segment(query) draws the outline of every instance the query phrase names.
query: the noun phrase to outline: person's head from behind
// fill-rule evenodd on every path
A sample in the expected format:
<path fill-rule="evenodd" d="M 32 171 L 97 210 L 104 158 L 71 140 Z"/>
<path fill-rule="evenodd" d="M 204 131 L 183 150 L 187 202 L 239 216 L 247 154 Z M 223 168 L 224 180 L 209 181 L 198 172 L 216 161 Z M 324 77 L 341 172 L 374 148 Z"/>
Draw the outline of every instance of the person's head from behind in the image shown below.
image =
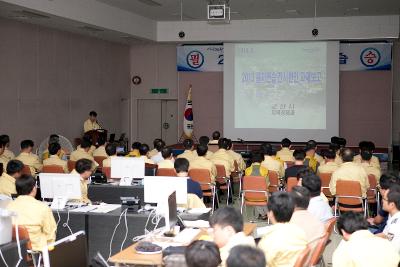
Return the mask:
<path fill-rule="evenodd" d="M 362 150 L 360 153 L 362 161 L 363 162 L 367 162 L 369 163 L 372 157 L 372 153 L 370 151 L 366 150 Z"/>
<path fill-rule="evenodd" d="M 106 138 L 103 136 L 99 136 L 98 141 L 97 139 L 97 144 L 100 146 L 104 146 L 106 142 Z"/>
<path fill-rule="evenodd" d="M 294 203 L 292 197 L 286 192 L 274 192 L 271 196 L 268 201 L 267 207 L 268 211 L 267 215 L 273 224 L 280 223 L 284 223 L 289 222 L 292 216 L 294 209 Z"/>
<path fill-rule="evenodd" d="M 307 144 L 304 149 L 306 156 L 312 157 L 314 156 L 316 151 L 315 152 L 315 147 L 311 146 Z"/>
<path fill-rule="evenodd" d="M 315 197 L 320 196 L 321 192 L 321 181 L 320 177 L 313 173 L 314 172 L 310 172 L 305 175 L 303 175 L 301 181 L 301 185 L 307 189 L 308 189 L 309 193 L 311 198 Z"/>
<path fill-rule="evenodd" d="M 87 152 L 88 152 L 91 146 L 91 142 L 89 140 L 85 139 L 83 139 L 80 146 L 81 146 L 81 148 Z"/>
<path fill-rule="evenodd" d="M 212 242 L 200 240 L 196 240 L 186 247 L 185 256 L 187 267 L 218 267 L 221 262 L 220 252 L 216 244 Z"/>
<path fill-rule="evenodd" d="M 340 145 L 339 145 L 335 143 L 330 143 L 329 145 L 329 149 L 334 151 L 336 155 L 336 153 L 340 150 Z"/>
<path fill-rule="evenodd" d="M 54 143 L 50 143 L 48 149 L 50 155 L 58 155 L 60 153 L 61 149 L 61 145 L 59 143 L 55 142 Z"/>
<path fill-rule="evenodd" d="M 308 146 L 314 148 L 316 151 L 317 147 L 317 142 L 314 140 L 309 140 L 308 142 L 307 140 L 306 146 Z"/>
<path fill-rule="evenodd" d="M 116 149 L 116 145 L 114 143 L 110 143 L 106 145 L 105 150 L 107 155 L 110 156 L 116 156 L 117 154 Z"/>
<path fill-rule="evenodd" d="M 339 232 L 339 234 L 343 236 L 344 240 L 348 241 L 351 235 L 355 232 L 361 230 L 367 230 L 368 228 L 368 223 L 364 217 L 362 213 L 356 213 L 352 211 L 348 211 L 350 212 L 342 213 L 338 219 L 337 223 L 337 227 Z"/>
<path fill-rule="evenodd" d="M 266 261 L 264 252 L 257 248 L 249 246 L 241 245 L 240 245 L 233 247 L 230 251 L 229 256 L 226 263 L 228 267 L 265 267 L 266 265 Z"/>
<path fill-rule="evenodd" d="M 23 142 L 22 140 L 20 144 L 21 150 L 22 152 L 31 153 L 33 149 L 34 145 L 34 142 L 31 140 L 23 140 Z"/>
<path fill-rule="evenodd" d="M 174 168 L 178 176 L 187 176 L 189 168 L 189 161 L 185 158 L 179 158 L 175 160 L 174 164 Z"/>
<path fill-rule="evenodd" d="M 306 156 L 306 155 L 305 151 L 300 149 L 296 149 L 295 151 L 294 149 L 293 156 L 296 162 L 301 163 L 303 162 Z"/>
<path fill-rule="evenodd" d="M 139 147 L 139 152 L 141 156 L 148 156 L 149 151 L 150 149 L 148 145 L 146 144 L 141 144 L 140 149 Z"/>
<path fill-rule="evenodd" d="M 337 141 L 337 144 L 341 147 L 339 148 L 344 148 L 346 146 L 347 142 L 348 141 L 344 138 L 340 138 L 340 136 Z"/>
<path fill-rule="evenodd" d="M 224 138 L 220 138 L 218 142 L 218 145 L 219 149 L 223 149 L 227 150 L 228 149 L 228 145 L 229 145 L 228 139 Z"/>
<path fill-rule="evenodd" d="M 0 143 L 4 144 L 7 148 L 10 144 L 10 139 L 9 135 L 3 134 L 4 135 L 0 135 Z"/>
<path fill-rule="evenodd" d="M 214 241 L 218 246 L 220 248 L 224 247 L 229 241 L 232 236 L 239 232 L 243 232 L 243 218 L 240 212 L 232 207 L 223 207 L 216 210 L 210 219 L 210 225 L 214 231 Z"/>
<path fill-rule="evenodd" d="M 197 154 L 199 157 L 203 157 L 207 154 L 208 148 L 208 146 L 203 144 L 199 144 L 196 149 Z"/>
<path fill-rule="evenodd" d="M 210 140 L 208 136 L 201 136 L 199 139 L 199 144 L 205 145 L 209 145 L 208 144 Z"/>
<path fill-rule="evenodd" d="M 3 165 L 3 169 L 4 168 L 7 173 L 9 175 L 17 179 L 20 177 L 21 177 L 24 166 L 24 165 L 21 161 L 17 160 L 13 159 L 15 160 L 11 160 L 7 163 L 7 167 L 6 165 L 5 169 Z"/>
<path fill-rule="evenodd" d="M 153 141 L 153 146 L 156 150 L 156 145 L 159 141 L 163 141 L 159 138 L 155 138 Z"/>
<path fill-rule="evenodd" d="M 30 175 L 20 175 L 22 176 L 18 178 L 15 183 L 17 193 L 19 196 L 24 195 L 28 195 L 34 197 L 36 196 L 37 189 L 36 188 L 36 182 L 35 178 Z"/>
<path fill-rule="evenodd" d="M 359 145 L 359 150 L 360 152 L 364 150 L 368 150 L 368 141 L 360 141 L 358 147 Z"/>
<path fill-rule="evenodd" d="M 341 153 L 341 157 L 344 163 L 345 162 L 352 162 L 354 158 L 354 154 L 352 150 L 348 148 L 343 148 L 345 149 L 342 149 Z"/>
<path fill-rule="evenodd" d="M 305 187 L 301 186 L 296 186 L 294 187 L 293 187 L 291 192 L 290 193 L 293 199 L 295 205 L 295 209 L 298 210 L 306 210 L 308 207 L 310 199 L 310 194 L 309 190 Z"/>
<path fill-rule="evenodd" d="M 2 155 L 3 154 L 6 147 L 5 143 L 1 142 L 0 143 L 0 155 Z"/>
<path fill-rule="evenodd" d="M 92 122 L 96 122 L 97 120 L 97 113 L 94 111 L 90 111 L 89 116 L 90 121 Z"/>
<path fill-rule="evenodd" d="M 282 147 L 289 148 L 291 147 L 291 140 L 287 138 L 283 138 L 285 139 L 282 139 L 281 144 Z"/>
<path fill-rule="evenodd" d="M 383 196 L 385 196 L 389 188 L 393 186 L 394 185 L 400 185 L 400 179 L 395 174 L 391 173 L 385 173 L 387 174 L 382 174 L 379 181 L 380 189 L 380 194 Z"/>
<path fill-rule="evenodd" d="M 268 143 L 263 143 L 260 148 L 260 152 L 261 150 L 262 152 L 265 156 L 270 156 L 270 152 L 272 148 L 272 145 Z"/>
<path fill-rule="evenodd" d="M 183 146 L 185 150 L 193 150 L 193 141 L 190 139 L 185 139 L 183 143 Z"/>
<path fill-rule="evenodd" d="M 131 147 L 133 151 L 134 150 L 139 150 L 141 145 L 141 143 L 139 142 L 133 142 Z"/>
<path fill-rule="evenodd" d="M 258 151 L 254 151 L 254 153 L 253 151 L 251 157 L 251 161 L 254 165 L 254 163 L 260 163 L 264 160 L 264 156 Z"/>
<path fill-rule="evenodd" d="M 227 138 L 227 149 L 230 150 L 232 149 L 233 144 L 232 140 Z"/>
<path fill-rule="evenodd" d="M 214 131 L 212 134 L 213 141 L 214 140 L 219 140 L 221 136 L 220 132 L 218 131 Z"/>
<path fill-rule="evenodd" d="M 399 211 L 400 211 L 400 185 L 395 184 L 390 187 L 386 193 L 386 195 L 383 195 L 382 198 L 383 209 L 388 212 L 389 212 L 390 215 L 393 215 Z"/>
<path fill-rule="evenodd" d="M 162 152 L 161 151 L 165 146 L 164 140 L 163 142 L 160 138 L 155 144 L 155 148 L 158 152 Z"/>
<path fill-rule="evenodd" d="M 172 159 L 173 154 L 172 153 L 172 149 L 167 147 L 165 147 L 161 150 L 161 154 L 162 156 L 165 160 Z"/>
<path fill-rule="evenodd" d="M 93 163 L 91 160 L 87 159 L 81 159 L 75 162 L 75 169 L 80 175 L 82 179 L 86 180 L 90 177 L 92 173 Z"/>
<path fill-rule="evenodd" d="M 335 160 L 336 156 L 336 152 L 334 150 L 330 149 L 323 151 L 323 156 L 325 160 L 325 162 L 333 162 Z"/>

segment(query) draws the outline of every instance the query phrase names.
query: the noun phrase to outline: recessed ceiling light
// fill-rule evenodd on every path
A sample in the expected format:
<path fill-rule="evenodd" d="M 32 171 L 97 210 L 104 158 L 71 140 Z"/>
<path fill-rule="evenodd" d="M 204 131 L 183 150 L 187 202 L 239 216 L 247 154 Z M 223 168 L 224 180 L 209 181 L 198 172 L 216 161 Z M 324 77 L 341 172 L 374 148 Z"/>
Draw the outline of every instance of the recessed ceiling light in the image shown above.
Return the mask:
<path fill-rule="evenodd" d="M 285 13 L 294 15 L 298 15 L 299 14 L 298 10 L 294 9 L 287 9 L 289 10 L 285 10 Z"/>

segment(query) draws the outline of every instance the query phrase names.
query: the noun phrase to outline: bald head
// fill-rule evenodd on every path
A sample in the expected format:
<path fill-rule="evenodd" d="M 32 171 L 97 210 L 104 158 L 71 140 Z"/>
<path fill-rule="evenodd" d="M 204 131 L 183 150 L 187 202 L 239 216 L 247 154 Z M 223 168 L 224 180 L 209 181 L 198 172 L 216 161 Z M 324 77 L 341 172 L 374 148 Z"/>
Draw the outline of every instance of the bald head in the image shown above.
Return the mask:
<path fill-rule="evenodd" d="M 341 154 L 343 162 L 352 162 L 354 157 L 354 154 L 352 150 L 348 148 L 346 148 L 342 150 Z"/>

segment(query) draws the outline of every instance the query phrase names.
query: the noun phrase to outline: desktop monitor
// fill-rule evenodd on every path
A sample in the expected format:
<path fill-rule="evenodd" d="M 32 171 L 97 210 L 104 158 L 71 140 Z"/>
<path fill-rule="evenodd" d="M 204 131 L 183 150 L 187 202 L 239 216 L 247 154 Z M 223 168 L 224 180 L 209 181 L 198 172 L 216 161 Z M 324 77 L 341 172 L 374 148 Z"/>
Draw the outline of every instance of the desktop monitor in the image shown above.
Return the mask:
<path fill-rule="evenodd" d="M 183 205 L 187 205 L 187 181 L 188 177 L 150 176 L 145 176 L 143 181 L 144 187 L 144 203 L 156 203 L 165 202 L 167 198 L 172 192 L 176 191 L 176 200 L 177 204 Z"/>
<path fill-rule="evenodd" d="M 176 191 L 174 191 L 168 198 L 168 219 L 169 225 L 167 226 L 170 230 L 171 229 L 176 225 L 178 221 L 177 210 Z"/>
<path fill-rule="evenodd" d="M 39 175 L 41 194 L 42 198 L 46 198 L 51 199 L 58 197 L 62 197 L 68 199 L 81 199 L 81 193 L 80 180 L 81 178 L 79 174 L 71 174 L 49 173 L 40 173 Z"/>
<path fill-rule="evenodd" d="M 145 164 L 144 160 L 140 158 L 128 157 L 111 157 L 111 177 L 116 178 L 143 178 L 145 177 L 144 172 L 145 174 Z"/>
<path fill-rule="evenodd" d="M 125 153 L 125 147 L 123 146 L 117 146 L 116 149 L 117 154 L 120 154 Z"/>

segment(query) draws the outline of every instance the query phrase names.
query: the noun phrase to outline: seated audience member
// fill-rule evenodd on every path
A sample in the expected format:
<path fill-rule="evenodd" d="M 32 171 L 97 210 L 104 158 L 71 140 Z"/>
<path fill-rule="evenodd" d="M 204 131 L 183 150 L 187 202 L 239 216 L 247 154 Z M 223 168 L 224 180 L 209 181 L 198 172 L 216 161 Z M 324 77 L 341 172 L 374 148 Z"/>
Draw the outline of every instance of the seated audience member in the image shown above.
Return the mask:
<path fill-rule="evenodd" d="M 243 159 L 242 155 L 236 152 L 232 149 L 233 145 L 232 140 L 230 139 L 228 139 L 228 146 L 227 151 L 232 157 L 236 162 L 238 167 L 238 171 L 244 171 L 246 167 L 246 164 Z"/>
<path fill-rule="evenodd" d="M 326 150 L 323 154 L 324 156 L 324 164 L 321 164 L 318 169 L 317 172 L 318 174 L 323 173 L 332 173 L 339 168 L 339 166 L 335 161 L 336 156 L 336 152 L 334 150 L 330 149 Z"/>
<path fill-rule="evenodd" d="M 375 236 L 367 230 L 368 228 L 368 224 L 361 213 L 347 212 L 341 215 L 337 223 L 337 227 L 340 235 L 342 235 L 345 242 L 341 242 L 334 252 L 332 259 L 332 266 L 335 267 L 351 266 L 374 267 L 380 266 L 391 267 L 397 267 L 400 259 L 398 252 L 388 240 Z"/>
<path fill-rule="evenodd" d="M 133 144 L 132 142 L 131 151 L 125 156 L 130 157 L 140 157 L 140 153 L 139 151 L 141 144 L 140 142 L 134 142 Z"/>
<path fill-rule="evenodd" d="M 329 146 L 329 149 L 334 151 L 335 153 L 335 162 L 339 167 L 343 162 L 340 154 L 341 152 L 340 145 L 339 145 L 335 143 L 331 143 Z"/>
<path fill-rule="evenodd" d="M 91 136 L 87 134 L 85 134 L 82 139 L 82 142 L 85 141 L 89 143 L 90 144 L 88 152 L 92 157 L 93 155 L 93 153 L 96 148 L 97 147 L 93 145 L 93 143 L 92 136 Z M 77 148 L 78 149 L 82 148 L 81 145 L 78 145 Z"/>
<path fill-rule="evenodd" d="M 9 160 L 14 159 L 15 157 L 14 153 L 10 150 L 9 149 L 10 141 L 10 137 L 7 135 L 5 134 L 0 136 L 0 143 L 3 143 L 5 145 L 5 149 L 3 153 L 3 156 L 7 158 Z"/>
<path fill-rule="evenodd" d="M 203 145 L 208 147 L 209 140 L 210 140 L 208 136 L 201 136 L 199 139 L 199 145 Z M 210 159 L 213 154 L 213 152 L 212 152 L 208 150 L 207 149 L 207 154 L 206 152 L 205 158 Z M 197 155 L 197 151 L 195 150 L 194 149 L 193 153 L 195 157 L 199 156 Z"/>
<path fill-rule="evenodd" d="M 161 152 L 163 159 L 162 161 L 158 162 L 158 169 L 166 168 L 167 169 L 173 169 L 174 167 L 174 160 L 172 150 L 171 148 L 164 147 L 161 151 Z"/>
<path fill-rule="evenodd" d="M 77 161 L 81 159 L 86 159 L 91 160 L 96 168 L 98 165 L 99 164 L 95 161 L 93 157 L 89 152 L 91 145 L 91 143 L 87 140 L 84 139 L 81 144 L 76 150 L 71 153 L 70 158 L 71 161 Z"/>
<path fill-rule="evenodd" d="M 30 169 L 31 174 L 33 175 L 36 173 L 41 171 L 42 167 L 42 165 L 39 160 L 38 156 L 32 153 L 33 148 L 35 143 L 31 140 L 23 140 L 20 145 L 21 149 L 21 153 L 16 157 L 16 159 L 21 161 L 25 165 L 27 165 Z"/>
<path fill-rule="evenodd" d="M 195 181 L 194 181 L 188 176 L 189 164 L 190 164 L 188 160 L 184 158 L 177 158 L 174 163 L 174 167 L 178 177 L 189 177 L 189 179 L 187 179 L 187 192 L 190 194 L 194 194 L 198 196 L 201 200 L 203 197 L 203 192 L 199 183 Z"/>
<path fill-rule="evenodd" d="M 382 207 L 382 205 L 379 206 L 378 214 L 373 218 L 368 218 L 367 220 L 370 224 L 378 226 L 378 228 L 376 229 L 371 229 L 373 233 L 377 234 L 382 232 L 386 225 L 387 220 L 389 215 L 387 211 L 385 211 Z M 379 191 L 381 196 L 386 196 L 389 189 L 394 185 L 400 185 L 400 179 L 394 175 L 392 174 L 383 174 L 380 178 L 380 184 Z"/>
<path fill-rule="evenodd" d="M 183 143 L 184 149 L 185 149 L 183 153 L 177 156 L 177 158 L 184 158 L 188 160 L 189 162 L 195 158 L 195 155 L 193 153 L 194 145 L 192 140 L 190 139 L 185 139 Z"/>
<path fill-rule="evenodd" d="M 260 249 L 250 246 L 243 245 L 239 245 L 232 248 L 228 258 L 226 262 L 227 267 L 263 267 L 267 266 L 267 265 L 264 254 Z"/>
<path fill-rule="evenodd" d="M 309 172 L 301 177 L 301 185 L 309 190 L 310 194 L 310 201 L 307 210 L 312 214 L 320 221 L 325 224 L 327 221 L 333 217 L 332 209 L 329 205 L 328 201 L 326 201 L 321 191 L 321 181 L 319 177 L 313 173 Z"/>
<path fill-rule="evenodd" d="M 105 149 L 106 155 L 107 153 L 107 158 L 103 160 L 102 165 L 104 167 L 111 167 L 111 157 L 115 157 L 117 156 L 116 145 L 114 143 L 110 143 L 106 145 Z"/>
<path fill-rule="evenodd" d="M 210 225 L 213 229 L 213 235 L 214 241 L 220 249 L 220 253 L 222 261 L 222 266 L 224 266 L 229 255 L 231 249 L 238 245 L 247 245 L 255 247 L 255 242 L 252 236 L 246 236 L 243 230 L 243 219 L 242 215 L 239 211 L 232 207 L 223 207 L 216 210 L 210 219 Z"/>
<path fill-rule="evenodd" d="M 224 165 L 225 168 L 226 176 L 230 176 L 231 172 L 235 171 L 234 163 L 234 159 L 227 151 L 229 142 L 228 139 L 224 138 L 220 138 L 218 142 L 218 147 L 219 149 L 212 155 L 210 160 L 215 164 Z"/>
<path fill-rule="evenodd" d="M 212 242 L 200 240 L 196 240 L 189 245 L 185 250 L 185 255 L 186 263 L 187 267 L 216 267 L 220 265 L 221 261 L 220 253 L 216 244 Z"/>
<path fill-rule="evenodd" d="M 15 182 L 16 183 L 17 178 L 21 177 L 23 168 L 24 166 L 22 162 L 18 160 L 10 160 L 7 165 L 5 169 L 3 165 L 3 172 L 1 176 L 0 177 L 0 194 L 3 195 L 10 197 L 14 194 L 17 194 Z"/>
<path fill-rule="evenodd" d="M 261 151 L 262 151 L 264 155 L 264 159 L 261 164 L 265 168 L 270 171 L 274 171 L 279 175 L 277 176 L 281 178 L 284 177 L 284 171 L 285 173 L 283 161 L 280 160 L 276 158 L 276 149 L 270 144 L 265 143 L 261 145 Z"/>
<path fill-rule="evenodd" d="M 267 186 L 268 189 L 269 183 L 270 185 L 268 174 L 268 169 L 267 169 L 261 165 L 261 163 L 263 160 L 263 155 L 259 152 L 253 152 L 251 158 L 252 165 L 247 168 L 246 167 L 245 174 L 247 176 L 260 176 L 265 177 Z"/>
<path fill-rule="evenodd" d="M 7 158 L 4 154 L 4 152 L 6 148 L 5 142 L 4 144 L 0 139 L 0 163 L 1 165 L 2 163 L 4 170 L 7 165 L 7 164 L 9 161 L 8 156 Z"/>
<path fill-rule="evenodd" d="M 269 227 L 267 231 L 258 244 L 258 246 L 264 253 L 269 267 L 292 267 L 301 253 L 306 247 L 307 243 L 307 239 L 304 231 L 296 225 L 289 223 L 294 210 L 294 202 L 288 192 L 275 192 L 269 199 L 267 207 L 268 207 L 268 217 L 273 225 Z"/>
<path fill-rule="evenodd" d="M 377 235 L 379 235 L 389 240 L 395 248 L 398 254 L 400 251 L 400 185 L 393 185 L 382 198 L 383 209 L 389 213 L 389 216 L 385 227 L 382 233 Z"/>
<path fill-rule="evenodd" d="M 214 184 L 217 173 L 217 171 L 215 165 L 212 161 L 206 158 L 207 153 L 208 149 L 207 145 L 201 144 L 199 144 L 196 149 L 196 152 L 198 156 L 191 162 L 189 168 L 192 169 L 205 169 L 209 171 L 211 178 L 211 179 Z"/>
<path fill-rule="evenodd" d="M 290 223 L 295 224 L 304 230 L 308 243 L 315 247 L 317 240 L 322 237 L 325 233 L 325 227 L 323 223 L 314 215 L 307 210 L 309 205 L 310 199 L 310 193 L 308 189 L 302 186 L 295 186 L 290 193 L 294 201 L 295 209 L 291 218 Z"/>
<path fill-rule="evenodd" d="M 219 131 L 214 131 L 212 134 L 212 140 L 209 141 L 209 144 L 214 145 L 214 144 L 218 144 L 218 142 L 221 137 L 221 135 Z"/>
<path fill-rule="evenodd" d="M 153 161 L 149 159 L 148 154 L 149 156 L 149 150 L 150 150 L 148 145 L 146 144 L 141 144 L 140 149 L 139 147 L 140 158 L 144 160 L 146 162 L 144 163 L 150 164 L 154 164 L 154 162 Z"/>
<path fill-rule="evenodd" d="M 293 156 L 293 152 L 294 151 L 290 150 L 291 146 L 291 142 L 288 138 L 284 138 L 281 142 L 281 151 L 280 149 L 277 153 L 277 157 L 282 160 L 291 162 L 295 160 Z"/>
<path fill-rule="evenodd" d="M 79 174 L 81 178 L 81 190 L 82 196 L 79 202 L 87 203 L 91 203 L 91 202 L 88 197 L 88 180 L 90 177 L 92 173 L 93 166 L 93 162 L 91 160 L 83 158 L 84 159 L 79 159 L 75 164 L 75 169 L 70 173 L 73 174 Z"/>
<path fill-rule="evenodd" d="M 149 152 L 148 158 L 152 158 L 154 156 L 159 152 L 156 147 L 157 147 L 157 143 L 160 141 L 162 141 L 161 139 L 157 138 L 155 140 L 154 138 L 153 145 L 153 149 L 150 151 Z"/>
<path fill-rule="evenodd" d="M 103 137 L 99 137 L 97 141 L 97 142 L 99 146 L 93 151 L 93 157 L 97 156 L 98 157 L 107 157 L 107 154 L 105 150 L 106 143 L 106 139 Z"/>
<path fill-rule="evenodd" d="M 319 163 L 315 157 L 315 148 L 311 146 L 306 145 L 305 149 L 304 149 L 306 157 L 305 155 L 304 163 L 303 164 L 313 171 L 315 174 L 320 164 Z"/>
<path fill-rule="evenodd" d="M 158 152 L 153 156 L 152 155 L 151 160 L 156 164 L 157 164 L 163 160 L 165 159 L 162 156 L 161 151 L 165 146 L 165 142 L 161 140 L 160 140 L 155 143 L 155 148 L 156 148 Z"/>
<path fill-rule="evenodd" d="M 367 175 L 374 175 L 377 182 L 378 183 L 381 176 L 381 173 L 380 169 L 373 165 L 371 161 L 372 155 L 373 154 L 369 151 L 365 150 L 363 151 L 361 151 L 361 165 L 364 169 L 366 171 Z"/>
<path fill-rule="evenodd" d="M 359 144 L 359 154 L 355 156 L 354 157 L 354 162 L 357 163 L 361 163 L 362 161 L 361 151 L 367 151 L 371 153 L 371 155 L 370 164 L 376 168 L 381 169 L 379 158 L 373 155 L 373 153 L 375 149 L 375 145 L 373 142 L 367 141 L 361 141 Z"/>
<path fill-rule="evenodd" d="M 48 143 L 48 148 L 51 144 L 54 143 L 60 143 L 60 139 L 59 135 L 55 134 L 51 134 L 49 137 Z M 42 156 L 42 160 L 48 159 L 50 157 L 49 150 L 47 147 L 47 149 L 43 152 Z M 60 159 L 63 159 L 66 153 L 61 149 L 60 153 L 58 155 Z M 70 152 L 72 152 L 71 150 Z"/>
<path fill-rule="evenodd" d="M 57 226 L 51 209 L 44 203 L 35 199 L 37 191 L 36 184 L 36 180 L 31 176 L 27 175 L 23 175 L 16 180 L 16 189 L 18 196 L 15 201 L 11 202 L 7 207 L 8 210 L 16 212 L 17 216 L 14 218 L 14 223 L 17 223 L 26 227 L 28 231 L 30 240 L 32 244 L 32 251 L 41 251 L 44 246 L 55 241 L 56 237 L 56 232 Z"/>
<path fill-rule="evenodd" d="M 306 146 L 312 148 L 313 148 L 314 152 L 313 155 L 316 160 L 317 160 L 320 165 L 324 163 L 323 162 L 324 160 L 322 156 L 317 153 L 316 154 L 317 149 L 318 145 L 317 147 L 317 142 L 314 140 L 309 140 L 308 142 L 307 140 Z"/>
<path fill-rule="evenodd" d="M 289 167 L 285 170 L 285 180 L 286 182 L 289 177 L 297 177 L 298 173 L 303 170 L 307 169 L 307 166 L 304 165 L 304 160 L 306 155 L 304 151 L 302 150 L 297 150 L 297 149 L 293 152 L 293 156 L 295 160 L 293 166 Z"/>
<path fill-rule="evenodd" d="M 329 186 L 331 194 L 336 195 L 336 181 L 341 180 L 357 181 L 361 184 L 361 189 L 362 197 L 366 198 L 366 193 L 369 187 L 368 176 L 363 167 L 358 164 L 353 162 L 354 153 L 351 149 L 346 148 L 342 150 L 342 154 L 341 155 L 343 162 L 337 170 L 333 172 Z"/>
<path fill-rule="evenodd" d="M 60 166 L 62 167 L 64 172 L 66 173 L 70 172 L 68 170 L 67 162 L 61 159 L 60 159 L 59 155 L 61 152 L 61 147 L 59 143 L 51 143 L 48 148 L 49 156 L 49 158 L 45 159 L 43 162 L 43 166 L 54 165 Z"/>

